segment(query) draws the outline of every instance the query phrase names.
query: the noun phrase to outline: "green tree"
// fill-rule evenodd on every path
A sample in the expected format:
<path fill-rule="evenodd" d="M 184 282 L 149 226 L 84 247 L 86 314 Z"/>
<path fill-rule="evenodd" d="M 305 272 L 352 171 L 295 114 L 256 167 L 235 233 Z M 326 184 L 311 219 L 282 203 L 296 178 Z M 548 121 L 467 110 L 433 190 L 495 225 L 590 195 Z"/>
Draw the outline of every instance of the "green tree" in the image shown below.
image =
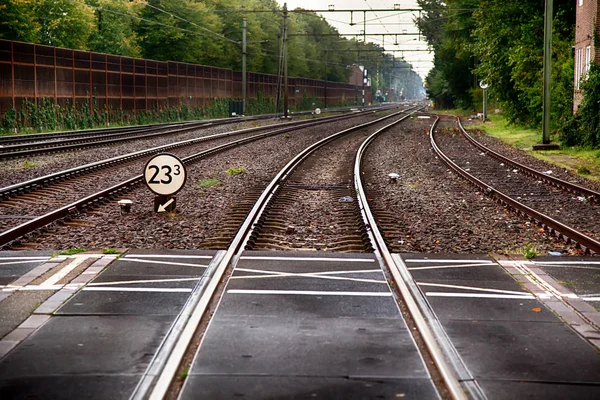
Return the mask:
<path fill-rule="evenodd" d="M 190 0 L 149 0 L 146 6 L 141 13 L 142 20 L 138 24 L 137 29 L 143 56 L 150 59 L 178 61 L 208 65 L 223 66 L 224 42 L 233 41 L 224 38 L 221 34 L 222 23 L 218 15 L 212 12 L 207 4 Z"/>
<path fill-rule="evenodd" d="M 138 38 L 135 29 L 139 20 L 137 17 L 140 13 L 143 6 L 138 0 L 134 2 L 127 0 L 88 0 L 88 4 L 94 7 L 97 29 L 95 29 L 89 39 L 89 48 L 91 51 L 132 57 L 141 57 L 141 49 L 138 43 Z"/>
<path fill-rule="evenodd" d="M 4 39 L 21 41 L 26 42 L 37 42 L 39 38 L 39 27 L 34 9 L 35 0 L 4 0 L 0 5 L 0 38 Z"/>
<path fill-rule="evenodd" d="M 477 27 L 473 32 L 474 42 L 473 48 L 479 62 L 476 70 L 480 77 L 485 77 L 490 83 L 490 94 L 500 100 L 504 110 L 510 121 L 533 126 L 540 126 L 542 111 L 542 77 L 543 69 L 544 3 L 532 0 L 508 0 L 500 3 L 492 0 L 483 0 L 474 16 L 477 22 Z M 565 81 L 572 80 L 573 72 L 569 67 L 571 55 L 570 47 L 574 32 L 575 10 L 571 1 L 554 0 L 555 7 L 553 38 L 553 96 L 572 97 L 572 89 L 567 93 L 557 91 L 556 88 L 565 89 Z M 557 125 L 557 115 L 569 115 L 571 111 L 567 98 L 563 98 L 552 107 L 556 110 L 553 116 L 553 126 Z"/>
<path fill-rule="evenodd" d="M 88 39 L 96 27 L 94 13 L 93 9 L 81 0 L 37 0 L 34 7 L 40 27 L 40 32 L 39 43 L 47 45 L 85 50 L 88 50 Z"/>

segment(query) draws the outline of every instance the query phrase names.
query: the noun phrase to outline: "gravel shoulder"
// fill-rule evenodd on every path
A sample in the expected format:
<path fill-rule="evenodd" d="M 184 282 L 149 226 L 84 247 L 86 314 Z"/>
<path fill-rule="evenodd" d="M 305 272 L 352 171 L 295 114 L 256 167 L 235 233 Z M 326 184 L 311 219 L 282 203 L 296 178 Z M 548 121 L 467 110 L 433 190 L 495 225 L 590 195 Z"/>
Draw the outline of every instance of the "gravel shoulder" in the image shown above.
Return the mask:
<path fill-rule="evenodd" d="M 415 119 L 377 138 L 367 151 L 365 166 L 367 189 L 376 217 L 386 221 L 380 226 L 392 250 L 398 252 L 461 253 L 516 253 L 528 244 L 535 246 L 539 252 L 556 251 L 572 251 L 565 244 L 558 242 L 543 231 L 497 204 L 450 171 L 435 155 L 429 143 L 429 128 L 434 119 L 424 120 Z M 437 129 L 452 128 L 454 123 L 453 119 L 443 118 Z M 399 173 L 400 177 L 395 183 L 389 180 L 388 173 Z"/>

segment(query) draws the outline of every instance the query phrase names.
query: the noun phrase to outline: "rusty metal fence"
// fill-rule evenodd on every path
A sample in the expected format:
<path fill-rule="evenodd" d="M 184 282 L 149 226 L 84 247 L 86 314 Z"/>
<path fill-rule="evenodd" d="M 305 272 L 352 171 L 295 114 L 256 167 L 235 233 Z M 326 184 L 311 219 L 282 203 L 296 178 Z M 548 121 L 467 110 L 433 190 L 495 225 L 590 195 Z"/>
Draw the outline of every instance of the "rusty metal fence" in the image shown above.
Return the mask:
<path fill-rule="evenodd" d="M 26 99 L 35 103 L 45 98 L 54 99 L 58 105 L 77 104 L 94 104 L 101 109 L 122 110 L 132 112 L 157 109 L 184 104 L 190 107 L 202 107 L 213 99 L 240 99 L 242 92 L 242 73 L 228 69 L 170 61 L 164 62 L 67 49 L 14 41 L 0 40 L 0 116 L 14 107 L 18 110 Z M 289 78 L 290 107 L 299 106 L 304 99 L 314 99 L 329 106 L 354 103 L 356 99 L 361 97 L 362 87 L 349 84 L 301 78 Z M 275 98 L 277 90 L 277 76 L 259 73 L 249 73 L 247 79 L 247 93 L 249 98 L 256 97 L 260 94 L 266 98 Z"/>

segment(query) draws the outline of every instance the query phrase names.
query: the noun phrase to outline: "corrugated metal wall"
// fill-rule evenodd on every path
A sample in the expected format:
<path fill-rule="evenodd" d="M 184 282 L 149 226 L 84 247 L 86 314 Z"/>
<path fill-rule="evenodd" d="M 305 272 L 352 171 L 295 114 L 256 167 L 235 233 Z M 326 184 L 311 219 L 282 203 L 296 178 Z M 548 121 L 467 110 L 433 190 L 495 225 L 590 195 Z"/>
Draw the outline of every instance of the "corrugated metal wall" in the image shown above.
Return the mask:
<path fill-rule="evenodd" d="M 211 99 L 222 98 L 241 99 L 242 87 L 240 71 L 185 63 L 153 61 L 4 40 L 0 40 L 0 116 L 14 105 L 18 110 L 25 99 L 36 102 L 44 98 L 56 99 L 57 104 L 63 106 L 68 103 L 82 104 L 94 100 L 99 108 L 109 107 L 114 110 L 121 109 L 132 112 L 178 105 L 183 102 L 191 107 L 202 106 Z M 353 103 L 357 95 L 360 100 L 362 89 L 349 84 L 299 78 L 289 78 L 289 97 L 291 106 L 299 104 L 304 96 L 317 99 L 324 104 L 327 91 L 327 105 L 331 107 L 343 103 Z M 256 97 L 259 92 L 265 97 L 276 97 L 277 77 L 269 74 L 248 73 L 248 98 Z M 370 95 L 370 90 L 365 91 Z"/>

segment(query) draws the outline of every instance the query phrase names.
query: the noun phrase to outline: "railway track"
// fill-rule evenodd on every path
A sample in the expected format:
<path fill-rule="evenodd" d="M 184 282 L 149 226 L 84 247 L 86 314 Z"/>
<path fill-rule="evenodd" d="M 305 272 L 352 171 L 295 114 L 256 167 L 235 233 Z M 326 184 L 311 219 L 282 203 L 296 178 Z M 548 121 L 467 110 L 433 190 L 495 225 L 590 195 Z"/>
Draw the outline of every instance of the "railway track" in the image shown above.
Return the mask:
<path fill-rule="evenodd" d="M 142 177 L 133 171 L 141 171 L 147 156 L 166 151 L 174 152 L 184 158 L 185 163 L 192 163 L 207 156 L 241 144 L 292 131 L 356 117 L 364 114 L 352 114 L 305 121 L 291 122 L 275 127 L 259 127 L 198 138 L 133 153 L 55 173 L 1 189 L 0 194 L 2 212 L 0 216 L 0 225 L 3 231 L 0 235 L 0 247 L 22 236 L 68 215 L 103 203 L 112 197 L 130 190 L 142 181 Z M 104 189 L 98 192 L 98 182 L 103 182 Z M 213 144 L 218 143 L 216 147 L 208 148 L 208 142 Z M 230 137 L 238 135 L 240 139 L 231 141 Z M 118 184 L 110 184 L 120 181 Z"/>
<path fill-rule="evenodd" d="M 600 194 L 589 189 L 544 174 L 508 159 L 478 143 L 470 137 L 458 121 L 458 130 L 451 128 L 446 123 L 446 128 L 440 131 L 432 128 L 430 136 L 432 146 L 441 159 L 453 170 L 477 187 L 486 195 L 494 198 L 502 205 L 512 209 L 531 223 L 536 223 L 551 234 L 569 243 L 573 241 L 587 253 L 600 253 L 600 208 L 597 203 Z"/>
<path fill-rule="evenodd" d="M 335 250 L 374 252 L 381 268 L 392 276 L 402 303 L 401 308 L 407 310 L 403 315 L 417 326 L 419 339 L 424 345 L 420 348 L 434 364 L 435 375 L 443 381 L 439 389 L 449 394 L 449 398 L 466 399 L 465 391 L 477 395 L 479 389 L 460 383 L 455 365 L 451 366 L 449 362 L 461 363 L 453 354 L 451 343 L 431 329 L 430 322 L 435 318 L 427 309 L 426 303 L 413 296 L 421 297 L 402 261 L 391 256 L 369 206 L 362 179 L 362 157 L 369 143 L 378 135 L 401 122 L 410 115 L 396 114 L 333 134 L 308 147 L 281 169 L 254 202 L 218 262 L 211 271 L 210 281 L 206 286 L 193 311 L 188 311 L 185 325 L 180 320 L 177 331 L 164 341 L 165 345 L 148 368 L 153 374 L 145 378 L 132 397 L 136 399 L 149 398 L 163 398 L 176 384 L 177 371 L 189 368 L 181 361 L 190 358 L 186 353 L 202 316 L 206 311 L 210 298 L 217 292 L 217 288 L 227 284 L 229 269 L 234 269 L 243 251 L 251 249 L 280 249 L 293 250 L 303 246 L 308 249 L 305 238 L 282 242 L 277 233 L 288 223 L 282 209 L 297 209 L 307 212 L 298 204 L 302 202 L 313 212 L 319 211 L 307 194 L 313 191 L 342 191 L 335 194 L 353 195 L 350 208 L 343 210 L 352 215 L 348 219 L 344 211 L 341 218 L 333 212 L 328 223 L 343 221 L 349 224 L 353 220 L 351 245 L 331 246 Z M 331 152 L 329 145 L 343 148 L 343 156 L 337 157 L 340 165 L 319 162 L 324 155 Z M 326 177 L 319 175 L 318 186 L 307 187 L 303 181 L 323 172 L 323 167 L 333 172 Z M 333 188 L 322 182 L 332 178 L 337 184 Z"/>
<path fill-rule="evenodd" d="M 65 138 L 62 133 L 61 136 L 54 138 L 34 139 L 23 143 L 3 145 L 0 148 L 0 160 L 35 156 L 50 153 L 57 153 L 77 150 L 85 148 L 111 145 L 126 142 L 132 140 L 140 140 L 149 139 L 161 136 L 172 135 L 176 135 L 198 129 L 214 126 L 230 124 L 240 122 L 237 120 L 220 119 L 222 120 L 189 122 L 178 124 L 167 124 L 142 128 L 135 127 L 115 131 L 117 132 L 103 132 L 99 133 L 95 131 L 91 133 L 82 132 L 75 134 L 69 134 Z M 252 120 L 265 119 L 264 117 L 252 117 L 245 120 Z M 41 135 L 34 135 L 38 137 Z"/>

